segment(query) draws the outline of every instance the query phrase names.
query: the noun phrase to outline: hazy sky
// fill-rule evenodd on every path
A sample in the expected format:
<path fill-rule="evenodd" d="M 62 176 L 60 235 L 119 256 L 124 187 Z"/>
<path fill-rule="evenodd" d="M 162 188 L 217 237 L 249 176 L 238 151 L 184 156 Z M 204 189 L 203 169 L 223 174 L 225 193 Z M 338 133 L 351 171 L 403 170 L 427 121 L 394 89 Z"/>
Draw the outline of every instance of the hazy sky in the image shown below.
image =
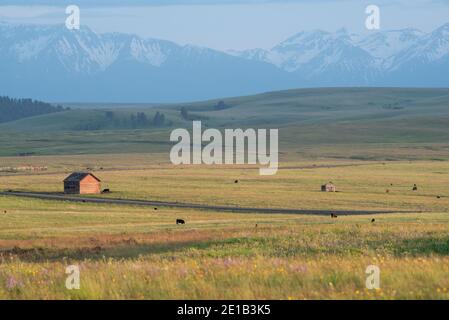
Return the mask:
<path fill-rule="evenodd" d="M 12 1 L 0 0 L 0 20 L 4 21 L 24 23 L 58 23 L 63 24 L 66 18 L 64 4 L 79 4 L 81 11 L 81 23 L 87 25 L 98 32 L 114 31 L 128 33 L 135 33 L 145 37 L 166 39 L 182 44 L 189 43 L 223 50 L 230 49 L 243 49 L 259 47 L 268 48 L 302 30 L 319 29 L 333 31 L 345 27 L 350 31 L 359 33 L 368 32 L 364 27 L 366 16 L 365 11 L 366 5 L 375 4 L 381 8 L 381 30 L 412 27 L 428 32 L 449 21 L 449 0 L 338 0 L 291 0 L 287 1 L 253 0 L 131 0 L 127 1 L 109 0 L 75 0 L 71 1 L 59 0 L 16 0 Z"/>

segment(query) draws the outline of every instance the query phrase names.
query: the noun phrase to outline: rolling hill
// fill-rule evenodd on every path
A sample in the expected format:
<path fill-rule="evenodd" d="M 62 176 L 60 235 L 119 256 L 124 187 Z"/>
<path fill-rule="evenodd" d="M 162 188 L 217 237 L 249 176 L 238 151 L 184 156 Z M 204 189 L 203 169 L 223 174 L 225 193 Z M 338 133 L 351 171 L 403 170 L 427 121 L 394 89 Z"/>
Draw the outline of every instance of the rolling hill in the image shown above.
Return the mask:
<path fill-rule="evenodd" d="M 38 154 L 116 153 L 125 152 L 167 152 L 170 147 L 169 134 L 173 128 L 180 127 L 191 128 L 191 119 L 201 119 L 204 127 L 229 128 L 279 128 L 281 150 L 291 152 L 300 152 L 306 148 L 334 148 L 344 150 L 344 146 L 352 148 L 345 156 L 353 156 L 360 148 L 377 145 L 398 145 L 405 146 L 420 144 L 422 148 L 438 147 L 442 154 L 447 154 L 447 142 L 449 138 L 449 89 L 354 88 L 329 88 L 327 89 L 303 89 L 272 92 L 257 95 L 204 101 L 202 102 L 154 106 L 140 105 L 125 106 L 121 108 L 114 104 L 109 111 L 104 104 L 98 110 L 94 105 L 71 105 L 72 110 L 13 121 L 0 125 L 0 151 L 2 155 L 14 155 L 19 153 Z M 134 128 L 116 126 L 107 116 L 112 110 L 115 118 L 127 118 L 132 114 L 140 112 L 145 113 L 150 120 L 158 112 L 163 113 L 168 121 L 162 126 L 149 125 L 144 127 Z M 181 116 L 181 108 L 185 108 L 190 116 L 188 121 Z M 224 101 L 226 108 L 217 110 L 218 101 Z M 383 158 L 390 156 L 385 150 Z"/>

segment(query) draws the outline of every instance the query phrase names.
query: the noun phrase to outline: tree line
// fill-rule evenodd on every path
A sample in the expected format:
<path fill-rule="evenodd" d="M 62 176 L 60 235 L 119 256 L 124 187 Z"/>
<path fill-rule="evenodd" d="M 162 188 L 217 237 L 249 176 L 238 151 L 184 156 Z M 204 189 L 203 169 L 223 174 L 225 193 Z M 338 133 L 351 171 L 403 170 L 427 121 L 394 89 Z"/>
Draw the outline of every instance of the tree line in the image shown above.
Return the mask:
<path fill-rule="evenodd" d="M 108 129 L 141 129 L 153 127 L 171 126 L 172 122 L 167 120 L 164 114 L 158 111 L 156 113 L 153 117 L 149 117 L 146 113 L 142 112 L 133 113 L 126 115 L 112 111 L 105 111 L 103 116 L 87 120 L 80 123 L 73 127 L 74 130 L 89 131 Z"/>
<path fill-rule="evenodd" d="M 29 99 L 19 99 L 13 98 L 6 96 L 0 96 L 0 123 L 6 122 L 39 115 L 69 110 L 71 108 L 65 108 L 60 105 L 54 105 L 40 101 Z"/>
<path fill-rule="evenodd" d="M 141 112 L 137 112 L 137 114 L 131 114 L 129 121 L 131 129 L 132 128 L 143 128 L 151 126 L 156 126 L 156 127 L 165 125 L 165 116 L 164 114 L 157 111 L 152 120 L 149 119 L 145 113 Z"/>
<path fill-rule="evenodd" d="M 201 120 L 207 120 L 210 118 L 208 117 L 192 113 L 184 106 L 183 106 L 179 109 L 180 111 L 180 117 L 184 120 L 190 121 Z M 224 101 L 220 100 L 214 105 L 213 105 L 211 109 L 209 105 L 204 108 L 200 109 L 196 108 L 196 111 L 219 111 L 228 109 L 233 107 L 224 102 Z"/>

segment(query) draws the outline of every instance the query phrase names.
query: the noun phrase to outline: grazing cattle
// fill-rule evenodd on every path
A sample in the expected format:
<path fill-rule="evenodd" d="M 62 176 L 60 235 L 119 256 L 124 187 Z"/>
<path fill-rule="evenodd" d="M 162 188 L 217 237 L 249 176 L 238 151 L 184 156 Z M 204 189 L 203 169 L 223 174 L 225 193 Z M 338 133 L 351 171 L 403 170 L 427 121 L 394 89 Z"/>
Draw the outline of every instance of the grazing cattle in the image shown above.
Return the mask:
<path fill-rule="evenodd" d="M 258 226 L 258 224 L 255 224 L 255 228 L 259 227 Z"/>
<path fill-rule="evenodd" d="M 338 216 L 337 215 L 332 213 L 331 216 L 331 218 L 338 218 Z"/>
<path fill-rule="evenodd" d="M 111 192 L 110 189 L 105 189 L 101 192 L 104 193 L 110 193 Z"/>
<path fill-rule="evenodd" d="M 176 222 L 177 225 L 181 224 L 185 224 L 185 220 L 181 219 L 177 219 Z"/>
<path fill-rule="evenodd" d="M 373 222 L 377 221 L 373 218 L 371 221 L 371 223 L 375 223 Z"/>
<path fill-rule="evenodd" d="M 321 186 L 321 191 L 324 192 L 336 192 L 336 186 L 331 182 L 328 183 Z"/>
<path fill-rule="evenodd" d="M 391 191 L 388 189 L 387 188 L 386 193 L 389 193 Z"/>
<path fill-rule="evenodd" d="M 4 210 L 4 214 L 8 213 L 6 212 L 8 211 Z"/>
<path fill-rule="evenodd" d="M 437 196 L 437 199 L 440 199 L 441 197 L 442 196 Z"/>
<path fill-rule="evenodd" d="M 159 208 L 155 207 L 154 210 L 157 211 L 158 209 Z"/>
<path fill-rule="evenodd" d="M 235 180 L 234 182 L 235 184 L 239 183 L 239 180 Z"/>
<path fill-rule="evenodd" d="M 416 184 L 415 183 L 412 190 L 414 191 L 418 191 L 418 188 Z"/>

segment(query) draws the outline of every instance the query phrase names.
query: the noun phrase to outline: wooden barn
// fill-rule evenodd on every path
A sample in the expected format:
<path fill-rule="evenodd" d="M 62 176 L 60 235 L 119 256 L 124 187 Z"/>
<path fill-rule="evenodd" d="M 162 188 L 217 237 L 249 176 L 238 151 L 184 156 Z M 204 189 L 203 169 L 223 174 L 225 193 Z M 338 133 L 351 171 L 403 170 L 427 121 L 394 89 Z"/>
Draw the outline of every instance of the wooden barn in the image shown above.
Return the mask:
<path fill-rule="evenodd" d="M 336 186 L 331 182 L 328 183 L 321 186 L 321 191 L 324 192 L 336 192 Z"/>
<path fill-rule="evenodd" d="M 64 180 L 64 193 L 69 194 L 97 194 L 101 193 L 101 181 L 96 176 L 91 173 L 81 172 L 75 172 L 70 175 Z"/>

